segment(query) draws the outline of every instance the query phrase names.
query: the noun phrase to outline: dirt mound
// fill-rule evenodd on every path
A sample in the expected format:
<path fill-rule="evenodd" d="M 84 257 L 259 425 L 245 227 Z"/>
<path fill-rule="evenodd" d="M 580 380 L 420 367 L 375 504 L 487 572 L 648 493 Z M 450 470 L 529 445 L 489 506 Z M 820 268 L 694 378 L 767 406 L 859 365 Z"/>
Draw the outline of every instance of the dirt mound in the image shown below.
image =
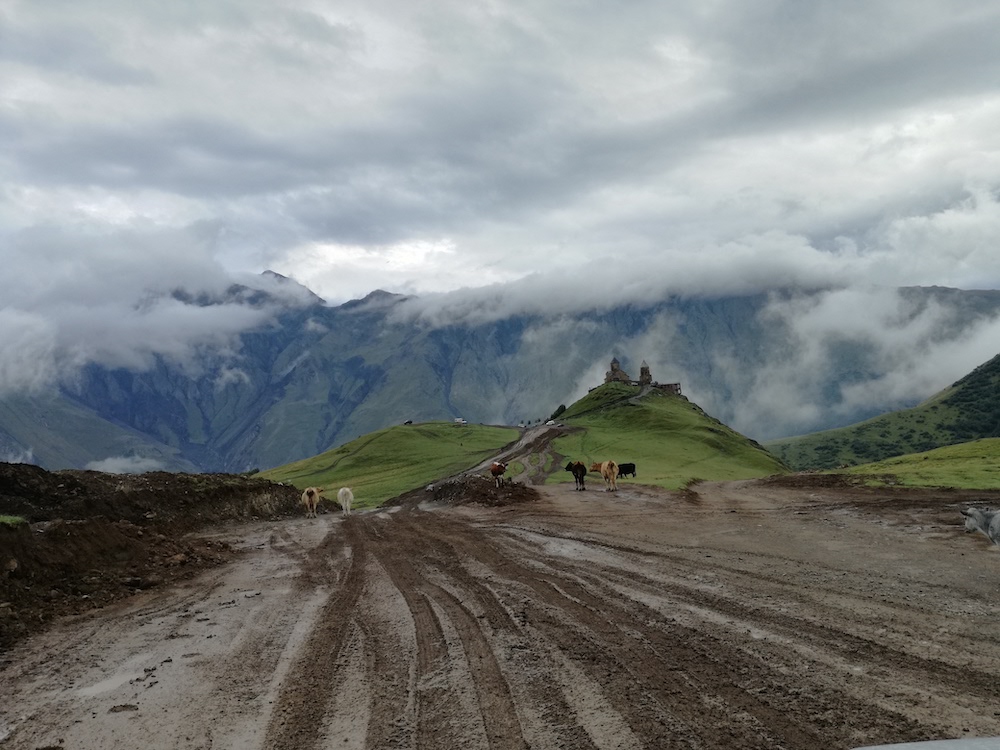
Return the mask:
<path fill-rule="evenodd" d="M 540 496 L 538 491 L 532 487 L 520 483 L 507 481 L 500 487 L 496 487 L 493 479 L 478 475 L 467 475 L 440 482 L 423 489 L 411 491 L 385 503 L 387 505 L 415 506 L 422 502 L 430 501 L 439 504 L 453 506 L 468 504 L 476 504 L 494 507 L 504 506 L 527 502 L 537 501 Z"/>
<path fill-rule="evenodd" d="M 0 464 L 0 514 L 24 518 L 28 522 L 14 526 L 0 525 L 0 648 L 4 648 L 54 616 L 81 612 L 106 605 L 136 591 L 182 578 L 229 558 L 233 553 L 222 543 L 185 538 L 186 534 L 210 523 L 228 520 L 283 517 L 298 512 L 299 491 L 259 478 L 236 475 L 189 475 L 160 472 L 132 476 L 86 471 L 49 472 L 32 465 Z"/>
<path fill-rule="evenodd" d="M 167 523 L 180 527 L 193 528 L 221 519 L 247 519 L 255 517 L 276 517 L 295 512 L 300 494 L 296 489 L 254 476 L 219 474 L 182 474 L 155 472 L 137 475 L 118 475 L 93 471 L 71 470 L 49 472 L 36 466 L 0 463 L 0 513 L 21 516 L 32 522 L 56 520 L 80 520 L 103 516 L 115 520 L 122 519 L 141 524 L 150 522 Z"/>

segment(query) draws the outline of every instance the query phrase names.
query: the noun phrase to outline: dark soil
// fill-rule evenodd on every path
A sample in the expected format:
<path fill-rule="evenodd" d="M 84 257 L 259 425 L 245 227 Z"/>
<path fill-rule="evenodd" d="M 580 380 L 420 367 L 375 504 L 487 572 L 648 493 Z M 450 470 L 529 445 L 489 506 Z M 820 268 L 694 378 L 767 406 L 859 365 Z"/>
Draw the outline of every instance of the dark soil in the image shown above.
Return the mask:
<path fill-rule="evenodd" d="M 157 472 L 134 476 L 85 471 L 49 472 L 32 465 L 0 463 L 0 515 L 22 517 L 28 522 L 13 526 L 0 524 L 0 649 L 5 649 L 52 618 L 99 608 L 139 591 L 190 576 L 203 569 L 229 559 L 233 553 L 225 543 L 193 538 L 190 533 L 220 520 L 278 518 L 298 512 L 299 490 L 259 478 L 236 475 L 191 475 Z"/>
<path fill-rule="evenodd" d="M 436 483 L 424 488 L 405 493 L 387 502 L 386 505 L 411 507 L 424 502 L 450 506 L 472 504 L 493 507 L 504 506 L 527 502 L 537 501 L 540 495 L 535 488 L 507 478 L 499 488 L 492 478 L 472 473 Z"/>

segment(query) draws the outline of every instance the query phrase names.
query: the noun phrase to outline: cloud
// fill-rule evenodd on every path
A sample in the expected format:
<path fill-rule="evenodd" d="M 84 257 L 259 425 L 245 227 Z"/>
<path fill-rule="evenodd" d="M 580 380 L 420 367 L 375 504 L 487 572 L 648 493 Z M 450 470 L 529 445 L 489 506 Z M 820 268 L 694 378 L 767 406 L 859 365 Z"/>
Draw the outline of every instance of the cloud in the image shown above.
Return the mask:
<path fill-rule="evenodd" d="M 229 357 L 239 349 L 239 334 L 268 324 L 285 305 L 308 304 L 316 299 L 305 288 L 276 276 L 235 277 L 201 252 L 209 240 L 201 231 L 142 233 L 128 231 L 89 234 L 85 228 L 73 236 L 56 228 L 25 230 L 7 237 L 5 271 L 0 280 L 0 379 L 4 393 L 24 392 L 35 393 L 71 379 L 82 366 L 92 363 L 135 370 L 149 369 L 158 357 L 194 373 L 205 357 Z M 256 307 L 230 290 L 238 279 L 273 294 L 274 303 Z"/>
<path fill-rule="evenodd" d="M 774 299 L 762 315 L 765 321 L 781 330 L 782 349 L 768 352 L 764 366 L 751 368 L 718 353 L 715 365 L 729 373 L 743 372 L 743 378 L 732 378 L 739 390 L 729 404 L 718 406 L 722 418 L 736 428 L 762 440 L 824 429 L 831 420 L 853 421 L 859 413 L 872 415 L 913 405 L 955 382 L 1000 351 L 1000 316 L 973 316 L 969 311 L 932 301 L 920 307 L 906 294 L 874 288 L 838 290 L 807 298 Z"/>
<path fill-rule="evenodd" d="M 0 308 L 0 397 L 16 393 L 36 394 L 50 387 L 57 378 L 57 356 L 56 333 L 53 323 L 40 315 L 11 308 Z"/>
<path fill-rule="evenodd" d="M 148 472 L 164 470 L 164 464 L 156 459 L 137 456 L 115 456 L 87 463 L 84 468 L 88 470 L 117 474 L 139 474 Z"/>
<path fill-rule="evenodd" d="M 0 451 L 0 461 L 13 464 L 34 464 L 35 458 L 32 449 L 28 448 L 23 450 L 11 449 Z"/>

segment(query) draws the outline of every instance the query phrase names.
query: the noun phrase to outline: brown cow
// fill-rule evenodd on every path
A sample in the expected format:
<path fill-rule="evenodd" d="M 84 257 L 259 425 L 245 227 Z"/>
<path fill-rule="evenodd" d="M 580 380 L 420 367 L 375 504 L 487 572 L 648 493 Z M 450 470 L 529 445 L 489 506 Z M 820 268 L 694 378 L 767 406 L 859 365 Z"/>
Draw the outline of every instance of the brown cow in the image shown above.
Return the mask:
<path fill-rule="evenodd" d="M 503 477 L 507 469 L 507 463 L 495 462 L 490 466 L 490 472 L 495 482 L 495 486 L 499 488 L 503 483 Z"/>

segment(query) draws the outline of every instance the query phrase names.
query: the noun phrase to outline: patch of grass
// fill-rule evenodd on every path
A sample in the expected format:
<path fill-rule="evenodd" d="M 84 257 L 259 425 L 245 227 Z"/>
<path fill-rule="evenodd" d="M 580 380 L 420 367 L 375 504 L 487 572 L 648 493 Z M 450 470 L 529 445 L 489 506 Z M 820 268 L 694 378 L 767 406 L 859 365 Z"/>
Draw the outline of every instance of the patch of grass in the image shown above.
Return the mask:
<path fill-rule="evenodd" d="M 851 468 L 838 473 L 870 477 L 872 482 L 883 485 L 889 482 L 899 485 L 915 487 L 948 487 L 960 489 L 1000 489 L 1000 438 L 988 438 L 944 447 L 924 452 L 904 455 Z"/>
<path fill-rule="evenodd" d="M 488 458 L 519 437 L 518 429 L 476 425 L 457 425 L 451 422 L 429 422 L 406 426 L 396 426 L 374 432 L 314 457 L 261 472 L 263 477 L 299 487 L 320 486 L 327 488 L 329 497 L 334 498 L 338 487 L 351 487 L 356 499 L 356 507 L 373 507 L 404 492 L 424 486 L 445 476 L 465 470 Z"/>
<path fill-rule="evenodd" d="M 695 478 L 709 481 L 754 478 L 788 471 L 781 463 L 759 445 L 727 427 L 681 396 L 654 391 L 635 404 L 628 399 L 640 391 L 637 387 L 609 384 L 596 389 L 568 409 L 562 416 L 567 425 L 584 428 L 554 440 L 554 449 L 571 460 L 588 464 L 608 460 L 636 463 L 637 479 L 623 480 L 675 489 L 682 488 Z M 554 484 L 573 480 L 570 473 L 554 470 L 547 481 Z M 600 480 L 596 473 L 588 476 L 593 480 Z"/>
<path fill-rule="evenodd" d="M 561 416 L 561 422 L 598 410 L 624 402 L 628 399 L 638 395 L 641 389 L 637 386 L 631 386 L 620 383 L 609 383 L 594 389 L 581 399 L 570 406 Z"/>
<path fill-rule="evenodd" d="M 15 527 L 27 523 L 26 519 L 20 516 L 4 515 L 0 515 L 0 526 L 4 526 Z"/>

